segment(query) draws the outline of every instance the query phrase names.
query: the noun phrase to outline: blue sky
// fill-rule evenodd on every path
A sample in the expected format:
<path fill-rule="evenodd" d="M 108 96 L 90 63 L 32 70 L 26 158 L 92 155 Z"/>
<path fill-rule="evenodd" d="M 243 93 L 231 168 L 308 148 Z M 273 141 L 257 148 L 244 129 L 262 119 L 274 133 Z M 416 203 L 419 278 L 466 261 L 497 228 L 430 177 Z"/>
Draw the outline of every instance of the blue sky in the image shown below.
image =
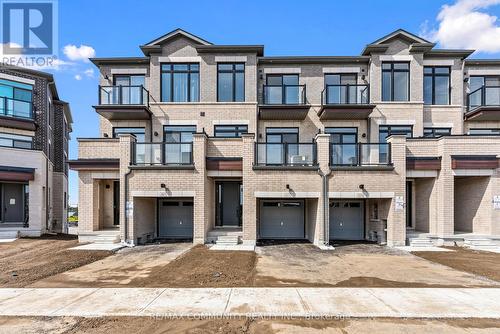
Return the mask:
<path fill-rule="evenodd" d="M 95 49 L 95 57 L 128 56 L 143 56 L 138 46 L 178 27 L 182 28 L 216 44 L 265 44 L 265 55 L 359 55 L 364 45 L 394 30 L 400 28 L 432 38 L 441 46 L 477 46 L 488 51 L 474 55 L 481 57 L 500 57 L 500 42 L 475 44 L 478 31 L 492 34 L 490 39 L 500 40 L 497 36 L 497 21 L 490 19 L 500 13 L 500 7 L 495 0 L 428 1 L 359 1 L 182 1 L 132 0 L 59 0 L 59 54 L 61 59 L 68 60 L 63 48 L 68 45 L 84 45 Z M 97 71 L 91 63 L 79 60 L 53 71 L 61 98 L 70 102 L 74 120 L 70 157 L 77 158 L 77 137 L 95 137 L 99 135 L 97 115 L 91 106 L 97 103 Z M 76 173 L 70 172 L 70 203 L 76 203 L 78 194 Z M 472 26 L 466 31 L 457 31 L 465 26 Z M 443 11 L 442 6 L 447 4 L 453 6 Z"/>

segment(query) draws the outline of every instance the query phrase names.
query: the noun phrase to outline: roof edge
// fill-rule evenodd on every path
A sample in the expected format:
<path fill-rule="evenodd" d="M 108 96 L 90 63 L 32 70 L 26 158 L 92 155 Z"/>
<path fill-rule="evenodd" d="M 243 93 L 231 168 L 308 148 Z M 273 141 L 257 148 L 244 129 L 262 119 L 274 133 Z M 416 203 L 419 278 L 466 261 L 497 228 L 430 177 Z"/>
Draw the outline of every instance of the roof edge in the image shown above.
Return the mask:
<path fill-rule="evenodd" d="M 368 63 L 370 58 L 371 57 L 365 56 L 273 56 L 269 57 L 260 57 L 258 60 L 259 63 L 266 64 L 278 63 L 279 64 L 303 63 L 310 64 L 337 63 Z"/>
<path fill-rule="evenodd" d="M 97 66 L 111 64 L 148 64 L 151 58 L 147 57 L 109 57 L 107 58 L 89 58 L 89 59 L 93 64 Z"/>

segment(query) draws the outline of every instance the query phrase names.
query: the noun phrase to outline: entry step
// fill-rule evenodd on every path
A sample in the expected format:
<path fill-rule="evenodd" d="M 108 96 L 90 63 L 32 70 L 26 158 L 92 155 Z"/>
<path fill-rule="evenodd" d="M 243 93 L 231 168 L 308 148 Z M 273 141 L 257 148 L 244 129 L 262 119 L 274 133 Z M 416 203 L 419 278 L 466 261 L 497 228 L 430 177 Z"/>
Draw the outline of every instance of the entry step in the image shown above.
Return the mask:
<path fill-rule="evenodd" d="M 229 246 L 238 245 L 240 241 L 240 237 L 237 235 L 220 235 L 222 236 L 218 236 L 215 242 L 218 245 Z"/>
<path fill-rule="evenodd" d="M 413 247 L 434 247 L 434 245 L 431 239 L 430 238 L 420 237 L 415 237 L 413 238 L 409 238 L 409 245 Z"/>

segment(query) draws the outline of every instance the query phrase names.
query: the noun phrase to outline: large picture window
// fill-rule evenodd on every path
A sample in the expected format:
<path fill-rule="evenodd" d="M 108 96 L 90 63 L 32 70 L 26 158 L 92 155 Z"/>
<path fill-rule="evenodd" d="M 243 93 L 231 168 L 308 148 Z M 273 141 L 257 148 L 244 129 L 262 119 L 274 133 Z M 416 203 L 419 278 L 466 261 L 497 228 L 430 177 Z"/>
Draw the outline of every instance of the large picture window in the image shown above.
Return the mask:
<path fill-rule="evenodd" d="M 221 63 L 217 65 L 218 76 L 217 77 L 217 98 L 218 102 L 241 102 L 245 101 L 245 89 L 244 91 L 245 81 L 244 77 L 245 75 L 245 64 L 223 64 Z"/>
<path fill-rule="evenodd" d="M 382 62 L 382 101 L 409 101 L 409 93 L 410 89 L 409 82 L 409 77 L 410 71 L 408 62 Z"/>
<path fill-rule="evenodd" d="M 182 64 L 177 63 L 173 64 L 161 64 L 161 102 L 199 102 L 199 97 L 200 86 L 199 77 L 199 64 Z"/>
<path fill-rule="evenodd" d="M 450 104 L 450 67 L 424 67 L 424 103 L 430 105 L 446 105 Z"/>
<path fill-rule="evenodd" d="M 33 118 L 32 107 L 33 86 L 31 85 L 8 80 L 0 79 L 0 115 L 24 118 Z"/>

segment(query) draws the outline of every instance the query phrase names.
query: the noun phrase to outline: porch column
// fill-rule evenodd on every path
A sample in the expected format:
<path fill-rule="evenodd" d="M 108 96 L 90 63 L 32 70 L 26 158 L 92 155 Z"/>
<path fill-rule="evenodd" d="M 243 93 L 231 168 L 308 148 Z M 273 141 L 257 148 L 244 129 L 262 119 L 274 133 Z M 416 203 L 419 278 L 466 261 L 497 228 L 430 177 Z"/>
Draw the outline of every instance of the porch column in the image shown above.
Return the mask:
<path fill-rule="evenodd" d="M 207 197 L 206 192 L 208 188 L 208 180 L 206 176 L 206 142 L 207 136 L 203 133 L 197 133 L 193 135 L 193 161 L 195 168 L 195 173 L 193 174 L 195 191 L 194 206 L 193 233 L 193 244 L 204 244 L 207 231 L 210 227 L 207 221 L 210 213 L 209 207 L 205 204 L 205 198 Z"/>
<path fill-rule="evenodd" d="M 455 200 L 454 195 L 454 177 L 451 165 L 451 156 L 448 154 L 442 154 L 441 169 L 436 180 L 434 191 L 436 192 L 435 196 L 437 200 L 436 213 L 436 220 L 434 224 L 429 224 L 434 228 L 430 232 L 436 235 L 441 238 L 454 235 L 454 204 Z"/>
<path fill-rule="evenodd" d="M 394 197 L 391 202 L 388 215 L 387 226 L 387 246 L 403 246 L 406 242 L 406 170 L 406 138 L 402 135 L 393 135 L 388 138 L 391 148 L 391 160 L 394 166 L 394 173 L 399 176 L 398 181 L 391 185 L 391 189 L 394 189 Z"/>
<path fill-rule="evenodd" d="M 320 196 L 318 200 L 318 204 L 316 217 L 316 221 L 310 223 L 315 225 L 313 240 L 314 245 L 321 246 L 329 241 L 328 229 L 325 229 L 325 217 L 329 220 L 329 199 L 328 195 L 329 189 L 326 189 L 326 197 L 323 193 L 323 180 L 321 179 L 319 184 L 320 184 L 319 192 Z M 329 147 L 330 143 L 330 134 L 317 134 L 315 139 L 317 146 L 317 160 L 319 168 L 323 175 L 328 175 L 330 171 L 329 161 L 330 157 L 330 151 Z M 326 187 L 328 187 L 329 182 L 326 182 Z M 327 176 L 328 179 L 331 176 Z"/>
<path fill-rule="evenodd" d="M 131 151 L 132 143 L 136 142 L 135 136 L 128 134 L 123 134 L 119 135 L 120 142 L 119 146 L 120 154 L 120 167 L 119 171 L 120 181 L 120 206 L 119 210 L 120 214 L 120 235 L 122 242 L 126 242 L 130 240 L 133 244 L 135 242 L 133 211 L 133 199 L 130 195 L 130 189 L 128 189 L 128 196 L 125 195 L 125 174 L 129 171 L 129 167 L 131 160 Z M 133 172 L 128 177 L 129 180 L 133 176 Z M 127 218 L 127 227 L 125 227 L 125 222 Z M 124 210 L 126 206 L 128 209 Z"/>
<path fill-rule="evenodd" d="M 242 177 L 243 185 L 243 207 L 242 212 L 243 242 L 244 244 L 255 245 L 257 237 L 257 214 L 256 199 L 254 195 L 255 189 L 253 179 L 256 177 L 253 171 L 254 157 L 254 152 L 255 148 L 254 144 L 255 138 L 255 134 L 242 134 L 243 145 L 242 158 L 243 179 Z"/>

